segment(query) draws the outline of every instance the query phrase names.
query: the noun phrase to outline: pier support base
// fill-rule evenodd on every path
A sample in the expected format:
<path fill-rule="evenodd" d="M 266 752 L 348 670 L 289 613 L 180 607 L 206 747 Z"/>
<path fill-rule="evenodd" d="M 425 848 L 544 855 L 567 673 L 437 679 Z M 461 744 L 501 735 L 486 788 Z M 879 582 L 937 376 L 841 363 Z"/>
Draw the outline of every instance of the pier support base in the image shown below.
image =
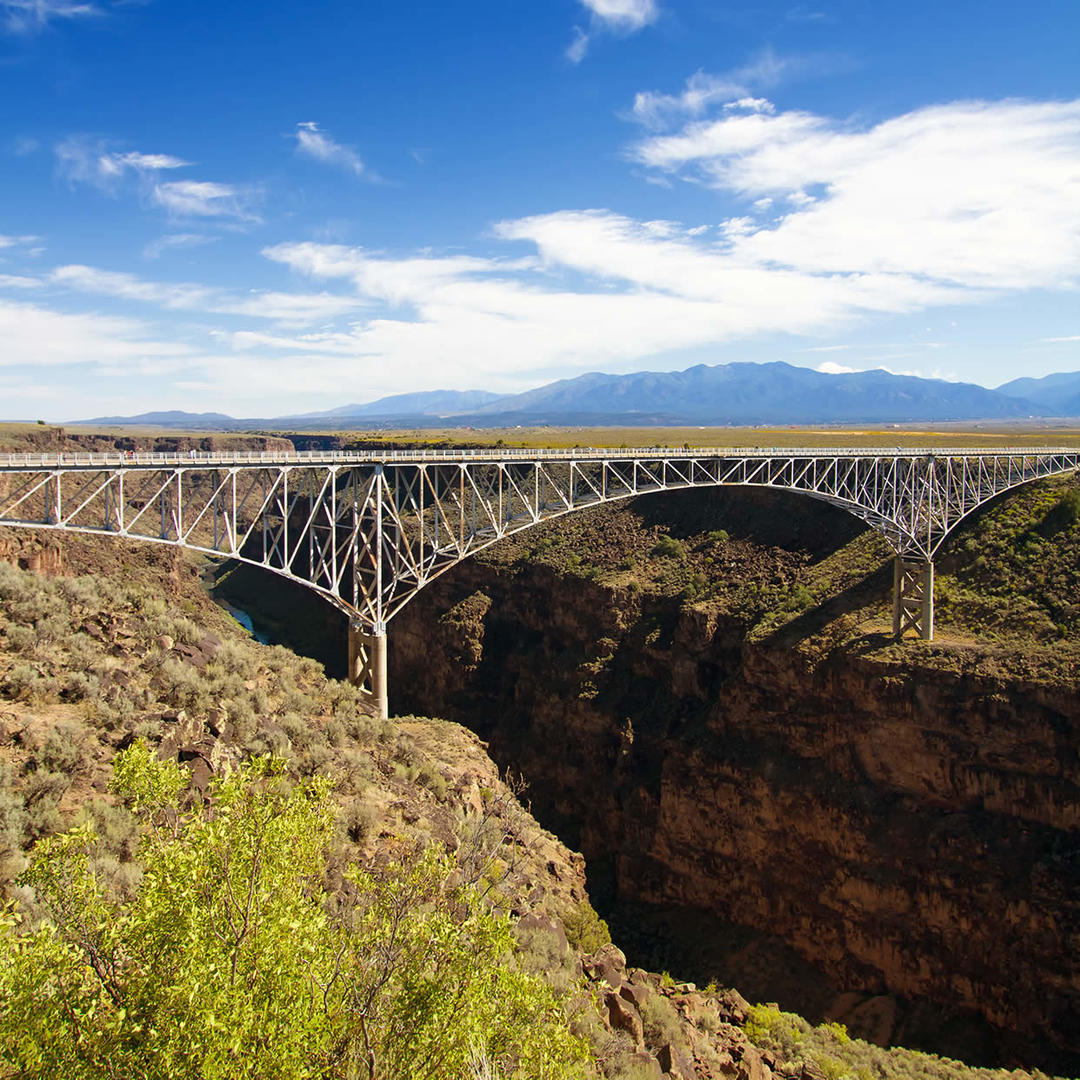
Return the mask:
<path fill-rule="evenodd" d="M 894 636 L 899 640 L 911 629 L 923 640 L 933 640 L 934 622 L 933 588 L 934 580 L 934 569 L 932 561 L 914 557 L 896 556 L 894 568 L 893 627 Z"/>
<path fill-rule="evenodd" d="M 348 680 L 359 688 L 363 697 L 373 706 L 378 716 L 383 719 L 388 718 L 387 637 L 385 629 L 372 630 L 355 621 L 350 621 L 348 635 Z"/>

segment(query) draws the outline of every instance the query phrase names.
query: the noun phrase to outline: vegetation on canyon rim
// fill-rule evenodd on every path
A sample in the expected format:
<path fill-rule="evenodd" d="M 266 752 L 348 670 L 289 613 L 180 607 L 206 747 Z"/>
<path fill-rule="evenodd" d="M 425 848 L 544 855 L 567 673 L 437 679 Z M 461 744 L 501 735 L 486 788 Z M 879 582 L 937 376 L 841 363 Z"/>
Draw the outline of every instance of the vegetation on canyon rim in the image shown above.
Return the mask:
<path fill-rule="evenodd" d="M 223 615 L 184 592 L 176 602 L 164 599 L 157 571 L 124 548 L 125 581 L 101 576 L 47 579 L 0 564 L 0 724 L 19 729 L 17 738 L 0 737 L 0 881 L 25 918 L 17 926 L 7 916 L 1 979 L 14 979 L 12 964 L 32 965 L 33 952 L 67 958 L 53 967 L 60 974 L 74 955 L 41 876 L 46 855 L 75 868 L 63 888 L 80 881 L 90 902 L 107 906 L 121 933 L 180 933 L 185 919 L 156 919 L 145 891 L 166 864 L 205 855 L 214 833 L 203 809 L 253 791 L 287 808 L 284 819 L 313 815 L 326 861 L 299 875 L 300 859 L 281 868 L 292 883 L 275 898 L 297 904 L 265 916 L 283 926 L 333 925 L 336 933 L 365 932 L 356 919 L 378 909 L 377 887 L 393 894 L 409 887 L 403 853 L 430 851 L 416 895 L 432 902 L 416 916 L 443 914 L 448 948 L 455 949 L 461 912 L 473 911 L 500 943 L 494 966 L 527 987 L 525 997 L 551 1025 L 549 1046 L 560 1046 L 559 1068 L 601 1069 L 608 1076 L 648 1075 L 602 1035 L 571 969 L 557 965 L 556 991 L 530 981 L 535 941 L 514 962 L 505 914 L 516 901 L 513 866 L 498 866 L 485 908 L 460 897 L 464 884 L 436 852 L 460 851 L 465 818 L 444 756 L 453 726 L 409 719 L 387 724 L 364 715 L 350 686 L 326 680 L 315 663 L 244 640 Z M 588 540 L 605 519 L 588 515 L 526 534 L 492 559 L 529 557 L 620 588 L 658 589 L 692 603 L 723 603 L 755 620 L 760 632 L 773 633 L 881 570 L 874 539 L 856 535 L 821 559 L 785 555 L 770 571 L 740 529 L 692 531 L 682 526 L 675 502 L 671 527 L 648 521 L 638 536 Z M 939 625 L 958 634 L 984 631 L 1034 659 L 1045 640 L 1071 649 L 1080 543 L 1067 482 L 1033 486 L 989 507 L 948 547 L 940 563 Z M 227 779 L 186 788 L 164 829 L 125 807 L 107 784 L 116 751 L 140 738 L 160 744 L 186 725 L 212 736 Z M 879 1049 L 768 1010 L 754 1010 L 749 1029 L 755 1040 L 790 1064 L 805 1063 L 829 1078 L 1003 1076 L 926 1056 Z M 179 974 L 200 986 L 190 1031 L 218 1038 L 216 1018 L 236 1011 L 214 979 L 224 964 L 219 950 L 201 950 Z M 130 1025 L 166 1006 L 147 995 L 118 1023 L 111 997 L 95 1009 L 103 1028 L 96 1048 L 133 1047 Z M 514 803 L 489 781 L 476 789 L 483 807 L 509 816 L 496 822 L 497 851 L 527 857 Z M 588 950 L 603 942 L 603 933 L 589 905 L 558 895 L 553 909 L 575 943 Z M 280 1075 L 317 1075 L 318 1049 L 313 1041 L 296 1058 L 298 1032 L 288 1031 L 277 1046 L 257 1046 L 261 1054 L 281 1053 Z M 302 1000 L 313 966 L 296 977 L 299 954 L 260 937 L 274 962 L 258 969 L 294 979 L 282 1000 Z M 486 1067 L 465 1023 L 448 1037 L 458 1070 Z M 657 1003 L 648 1009 L 650 1047 L 680 1036 L 672 1017 Z M 82 965 L 63 990 L 82 993 L 92 972 Z M 513 1068 L 517 1051 L 491 1043 L 489 1053 Z M 599 1064 L 589 1065 L 569 1025 L 586 1037 Z M 68 1063 L 43 1067 L 38 1075 L 80 1075 Z M 0 992 L 11 1019 L 25 997 Z M 115 937 L 129 957 L 139 955 L 135 939 Z M 143 773 L 176 774 L 143 758 Z M 473 1036 L 492 1016 L 481 1002 Z M 268 754 L 277 755 L 275 771 L 253 763 Z M 12 1029 L 33 1036 L 27 1013 Z M 28 928 L 40 944 L 14 946 Z M 218 1075 L 244 1075 L 225 1059 Z M 1008 616 L 1022 610 L 1038 613 L 1015 624 Z M 186 1075 L 163 1067 L 146 1075 Z M 58 931 L 38 930 L 50 916 Z M 205 858 L 208 873 L 222 859 Z"/>
<path fill-rule="evenodd" d="M 0 917 L 0 1047 L 10 1075 L 71 1078 L 145 1075 L 167 1077 L 321 1077 L 450 1078 L 491 1071 L 501 1076 L 559 1078 L 586 1075 L 587 1045 L 570 1033 L 562 1004 L 548 984 L 516 963 L 512 924 L 485 902 L 495 851 L 468 881 L 443 851 L 405 844 L 377 869 L 348 868 L 343 887 L 330 897 L 325 890 L 326 856 L 336 821 L 327 779 L 291 784 L 281 759 L 258 757 L 212 785 L 202 806 L 180 810 L 187 771 L 172 761 L 160 762 L 140 740 L 116 758 L 112 789 L 138 822 L 141 880 L 128 897 L 113 890 L 95 864 L 102 851 L 92 824 L 40 841 L 18 882 L 30 886 L 49 917 L 36 930 L 20 933 L 13 913 Z"/>

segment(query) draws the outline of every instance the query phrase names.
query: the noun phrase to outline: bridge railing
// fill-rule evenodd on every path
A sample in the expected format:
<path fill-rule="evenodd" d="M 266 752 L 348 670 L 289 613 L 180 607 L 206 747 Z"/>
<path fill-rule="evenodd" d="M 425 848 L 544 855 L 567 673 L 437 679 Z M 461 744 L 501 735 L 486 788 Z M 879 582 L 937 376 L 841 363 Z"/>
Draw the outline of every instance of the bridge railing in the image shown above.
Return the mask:
<path fill-rule="evenodd" d="M 886 457 L 890 458 L 1040 456 L 1078 452 L 1076 447 L 1005 447 L 982 448 L 960 447 L 908 448 L 883 446 L 830 448 L 766 447 L 652 447 L 624 448 L 528 448 L 384 450 L 228 451 L 140 452 L 136 451 L 8 453 L 0 456 L 0 468 L 50 468 L 139 465 L 146 466 L 297 464 L 363 464 L 431 462 L 435 463 L 574 460 L 616 460 L 664 458 Z"/>

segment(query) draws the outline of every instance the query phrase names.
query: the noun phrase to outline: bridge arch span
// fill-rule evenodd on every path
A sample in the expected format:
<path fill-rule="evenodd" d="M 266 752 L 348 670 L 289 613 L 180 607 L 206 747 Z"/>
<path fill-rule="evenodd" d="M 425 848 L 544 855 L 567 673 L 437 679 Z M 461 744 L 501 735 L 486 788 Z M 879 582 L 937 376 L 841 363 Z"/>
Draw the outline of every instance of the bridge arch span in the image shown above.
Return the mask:
<path fill-rule="evenodd" d="M 119 536 L 181 546 L 261 567 L 316 591 L 350 618 L 350 672 L 367 688 L 377 709 L 386 715 L 386 624 L 421 588 L 464 559 L 509 536 L 578 510 L 660 491 L 732 486 L 786 490 L 838 506 L 882 534 L 895 553 L 894 631 L 933 636 L 933 554 L 957 523 L 997 494 L 1034 480 L 1080 468 L 1080 451 L 1069 448 L 1004 449 L 678 449 L 653 447 L 636 449 L 252 453 L 13 455 L 0 459 L 0 524 Z"/>

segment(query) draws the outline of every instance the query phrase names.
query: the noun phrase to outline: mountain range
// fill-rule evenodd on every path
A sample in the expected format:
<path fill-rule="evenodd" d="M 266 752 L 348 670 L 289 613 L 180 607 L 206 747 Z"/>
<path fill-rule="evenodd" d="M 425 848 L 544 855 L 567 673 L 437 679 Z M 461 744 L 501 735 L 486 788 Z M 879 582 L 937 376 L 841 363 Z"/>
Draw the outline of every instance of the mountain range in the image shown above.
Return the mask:
<path fill-rule="evenodd" d="M 380 427 L 433 427 L 575 426 L 734 425 L 946 421 L 1080 416 L 1080 372 L 1018 379 L 992 390 L 973 384 L 893 374 L 880 369 L 840 374 L 824 373 L 780 362 L 700 365 L 676 372 L 643 372 L 624 375 L 593 373 L 554 382 L 521 393 L 501 395 L 481 390 L 459 391 L 440 390 L 396 395 L 366 403 L 345 405 L 321 412 L 265 418 L 236 419 L 221 413 L 150 412 L 132 416 L 95 417 L 78 423 L 105 425 L 146 425 L 203 429 L 294 428 L 332 430 Z"/>

